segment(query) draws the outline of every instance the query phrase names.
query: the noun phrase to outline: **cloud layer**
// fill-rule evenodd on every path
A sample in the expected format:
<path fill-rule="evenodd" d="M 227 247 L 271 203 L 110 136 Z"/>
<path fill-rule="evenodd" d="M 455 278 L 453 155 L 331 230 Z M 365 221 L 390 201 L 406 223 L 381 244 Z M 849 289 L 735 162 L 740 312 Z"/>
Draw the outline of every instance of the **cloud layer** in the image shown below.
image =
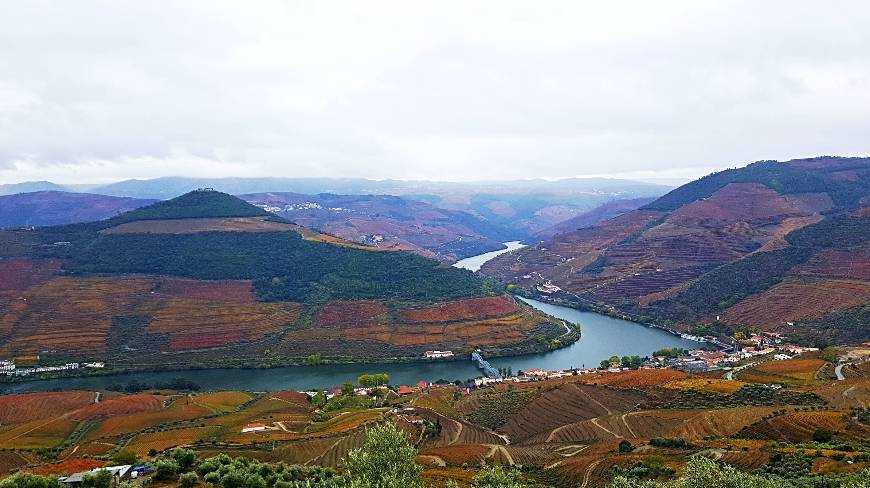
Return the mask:
<path fill-rule="evenodd" d="M 870 123 L 870 6 L 865 2 L 667 2 L 403 2 L 203 2 L 8 2 L 0 19 L 0 173 L 0 183 L 41 178 L 73 183 L 171 175 L 206 176 L 354 176 L 453 180 L 600 175 L 682 178 L 750 161 L 828 154 L 867 154 Z"/>

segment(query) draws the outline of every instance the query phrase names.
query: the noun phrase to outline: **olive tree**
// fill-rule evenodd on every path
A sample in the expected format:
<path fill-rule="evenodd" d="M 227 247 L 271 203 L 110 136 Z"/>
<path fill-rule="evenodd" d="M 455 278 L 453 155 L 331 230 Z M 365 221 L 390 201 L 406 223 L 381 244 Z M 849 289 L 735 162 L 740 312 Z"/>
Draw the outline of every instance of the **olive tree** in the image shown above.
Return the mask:
<path fill-rule="evenodd" d="M 505 469 L 500 466 L 496 465 L 486 467 L 473 477 L 472 486 L 476 488 L 524 488 L 528 486 L 526 480 L 518 470 L 514 469 Z"/>
<path fill-rule="evenodd" d="M 415 461 L 416 451 L 404 433 L 398 431 L 393 423 L 387 423 L 373 428 L 367 432 L 366 442 L 363 446 L 348 453 L 343 462 L 345 469 L 343 480 L 348 487 L 383 488 L 422 488 L 421 468 Z"/>

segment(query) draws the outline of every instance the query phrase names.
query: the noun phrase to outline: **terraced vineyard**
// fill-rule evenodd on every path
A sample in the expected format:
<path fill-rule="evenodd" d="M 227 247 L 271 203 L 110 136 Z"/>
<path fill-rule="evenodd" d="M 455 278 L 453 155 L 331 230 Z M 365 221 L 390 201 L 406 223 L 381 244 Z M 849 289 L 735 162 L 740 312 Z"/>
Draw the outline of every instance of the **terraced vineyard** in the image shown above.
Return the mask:
<path fill-rule="evenodd" d="M 486 263 L 480 273 L 537 295 L 537 286 L 549 281 L 570 294 L 558 294 L 556 298 L 608 310 L 614 309 L 633 317 L 684 330 L 704 324 L 735 330 L 747 324 L 797 337 L 805 342 L 860 343 L 870 340 L 868 329 L 857 326 L 839 327 L 840 314 L 855 315 L 855 308 L 870 302 L 870 271 L 867 267 L 870 230 L 867 208 L 870 189 L 870 158 L 823 157 L 784 162 L 760 161 L 744 167 L 715 173 L 680 187 L 646 206 L 592 226 L 552 236 L 548 240 Z M 853 168 L 847 181 L 835 169 L 845 164 Z"/>
<path fill-rule="evenodd" d="M 677 371 L 644 369 L 619 373 L 601 372 L 548 381 L 500 385 L 477 389 L 431 385 L 404 396 L 387 387 L 374 396 L 342 393 L 327 401 L 292 391 L 250 393 L 242 391 L 189 392 L 149 391 L 133 394 L 99 392 L 72 392 L 0 396 L 0 447 L 19 451 L 0 450 L 0 467 L 59 474 L 104 464 L 122 452 L 146 460 L 177 446 L 187 446 L 202 458 L 223 453 L 264 461 L 340 468 L 349 451 L 363 445 L 369 428 L 392 421 L 417 449 L 426 480 L 468 482 L 483 463 L 522 466 L 524 475 L 547 486 L 605 486 L 618 472 L 647 472 L 660 479 L 676 476 L 692 456 L 708 456 L 746 471 L 760 469 L 797 452 L 804 453 L 814 473 L 856 472 L 870 466 L 870 428 L 866 414 L 867 378 L 838 381 L 814 379 L 781 389 Z M 817 369 L 821 360 L 811 357 L 786 361 L 770 361 L 745 372 L 801 380 Z M 862 357 L 864 348 L 837 350 L 852 357 Z M 241 432 L 252 423 L 261 430 Z"/>
<path fill-rule="evenodd" d="M 318 353 L 323 360 L 355 362 L 381 358 L 419 359 L 428 349 L 450 349 L 461 355 L 480 345 L 501 354 L 539 352 L 565 330 L 553 319 L 519 303 L 499 289 L 468 272 L 420 256 L 357 245 L 298 226 L 232 196 L 214 191 L 198 191 L 97 222 L 0 232 L 0 358 L 15 358 L 21 363 L 63 364 L 67 362 L 102 361 L 115 370 L 169 368 L 305 364 L 309 356 Z"/>

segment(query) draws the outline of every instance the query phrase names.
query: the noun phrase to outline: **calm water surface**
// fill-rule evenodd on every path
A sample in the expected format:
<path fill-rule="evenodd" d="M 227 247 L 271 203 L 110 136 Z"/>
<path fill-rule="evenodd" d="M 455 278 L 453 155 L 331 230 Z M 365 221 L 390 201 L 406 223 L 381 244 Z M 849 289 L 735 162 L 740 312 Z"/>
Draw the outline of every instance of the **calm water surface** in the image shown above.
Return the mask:
<path fill-rule="evenodd" d="M 453 264 L 454 267 L 462 268 L 470 270 L 474 272 L 478 271 L 484 263 L 502 254 L 525 247 L 526 246 L 519 241 L 512 241 L 503 243 L 507 247 L 504 249 L 490 252 L 467 258 L 460 260 Z"/>
<path fill-rule="evenodd" d="M 95 390 L 134 380 L 150 384 L 166 381 L 180 377 L 197 382 L 204 390 L 233 389 L 259 391 L 289 389 L 304 390 L 341 385 L 344 381 L 354 381 L 359 374 L 387 372 L 393 384 L 412 384 L 422 380 L 426 381 L 468 379 L 481 375 L 470 361 L 401 364 L 365 364 L 302 366 L 267 369 L 223 369 L 130 373 L 110 376 L 73 378 L 27 382 L 4 387 L 6 392 L 42 391 L 60 389 L 78 389 Z M 647 355 L 653 351 L 665 347 L 697 347 L 697 343 L 685 340 L 661 330 L 648 328 L 639 324 L 602 315 L 544 303 L 536 300 L 522 299 L 532 306 L 553 316 L 582 325 L 582 338 L 569 347 L 548 353 L 492 359 L 491 363 L 496 367 L 511 367 L 514 371 L 531 368 L 564 369 L 575 367 L 595 367 L 601 360 L 614 355 Z M 460 261 L 455 266 L 479 269 L 483 262 L 505 252 L 523 246 L 517 242 L 511 242 L 508 249 L 485 254 Z"/>

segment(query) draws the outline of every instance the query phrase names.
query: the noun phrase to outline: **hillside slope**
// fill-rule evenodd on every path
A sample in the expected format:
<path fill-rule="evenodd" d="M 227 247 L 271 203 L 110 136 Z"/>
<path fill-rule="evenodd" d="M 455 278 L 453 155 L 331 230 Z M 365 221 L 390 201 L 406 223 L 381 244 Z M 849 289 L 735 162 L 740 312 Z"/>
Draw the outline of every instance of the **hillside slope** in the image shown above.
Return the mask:
<path fill-rule="evenodd" d="M 784 332 L 814 342 L 870 340 L 870 328 L 865 327 L 870 316 L 870 271 L 865 264 L 870 253 L 870 159 L 822 157 L 781 163 L 765 161 L 713 174 L 683 186 L 645 206 L 592 227 L 558 235 L 543 243 L 513 253 L 510 259 L 497 259 L 484 266 L 482 273 L 531 291 L 547 280 L 571 294 L 560 296 L 583 305 L 607 307 L 683 329 L 717 322 L 730 327 L 748 326 Z"/>
<path fill-rule="evenodd" d="M 306 227 L 313 228 L 352 241 L 390 250 L 406 250 L 445 261 L 454 261 L 466 257 L 503 248 L 501 242 L 509 240 L 515 236 L 511 231 L 464 212 L 445 210 L 426 203 L 387 195 L 340 195 L 328 194 L 308 195 L 292 193 L 260 193 L 240 195 L 242 199 Z"/>
<path fill-rule="evenodd" d="M 154 203 L 154 200 L 150 200 L 82 193 L 74 193 L 58 191 L 40 191 L 28 193 L 0 196 L 0 227 L 41 226 L 57 225 L 101 220 Z"/>
<path fill-rule="evenodd" d="M 535 234 L 534 238 L 542 240 L 550 238 L 560 233 L 571 232 L 586 227 L 592 226 L 636 209 L 653 202 L 656 198 L 650 197 L 633 199 L 615 200 L 605 203 L 587 212 L 582 213 L 574 217 L 542 230 Z"/>
<path fill-rule="evenodd" d="M 0 357 L 40 357 L 43 361 L 99 359 L 125 367 L 292 363 L 318 352 L 338 360 L 420 357 L 426 349 L 452 349 L 461 354 L 480 344 L 496 352 L 540 350 L 539 336 L 554 337 L 564 332 L 562 326 L 495 290 L 490 284 L 467 272 L 409 253 L 380 251 L 306 229 L 232 196 L 209 190 L 193 192 L 99 222 L 0 232 Z M 435 305 L 445 313 L 426 313 Z"/>

